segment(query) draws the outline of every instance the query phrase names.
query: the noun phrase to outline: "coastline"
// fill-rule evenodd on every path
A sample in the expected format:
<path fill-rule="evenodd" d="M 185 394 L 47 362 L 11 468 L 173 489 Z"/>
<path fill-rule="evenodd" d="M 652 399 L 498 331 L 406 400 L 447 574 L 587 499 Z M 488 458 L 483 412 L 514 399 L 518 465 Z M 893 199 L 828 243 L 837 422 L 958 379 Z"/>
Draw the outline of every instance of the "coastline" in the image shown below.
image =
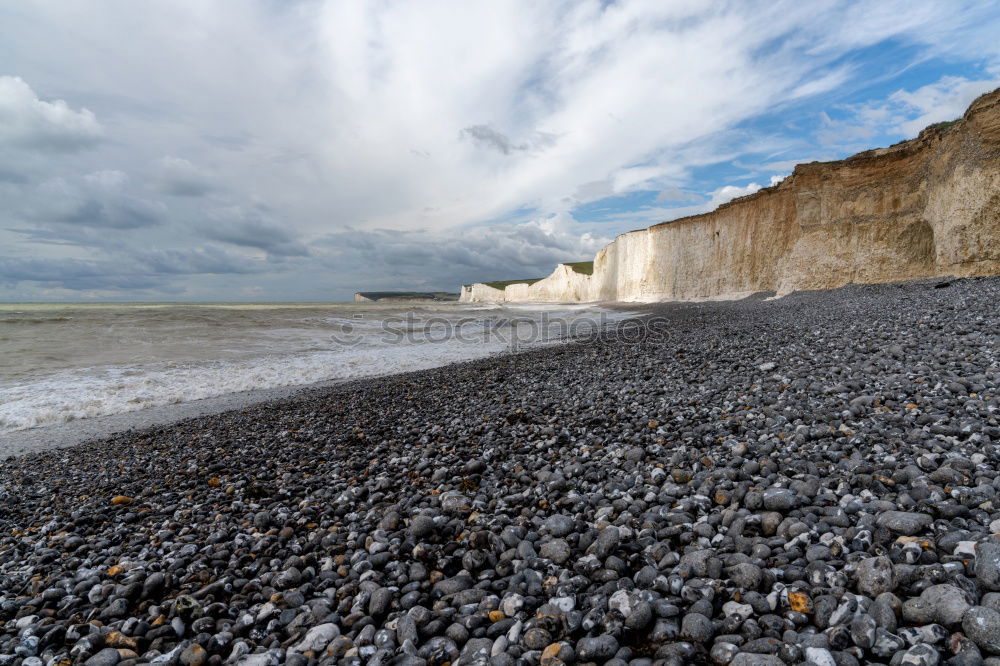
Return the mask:
<path fill-rule="evenodd" d="M 70 447 L 120 434 L 167 426 L 191 419 L 206 417 L 291 397 L 303 392 L 329 387 L 356 380 L 346 379 L 283 387 L 239 392 L 191 401 L 157 406 L 135 411 L 112 414 L 68 421 L 0 434 L 0 457 L 19 456 L 41 451 Z"/>
<path fill-rule="evenodd" d="M 204 419 L 252 408 L 266 408 L 281 402 L 310 398 L 313 394 L 326 395 L 328 391 L 364 391 L 368 382 L 456 368 L 469 364 L 514 355 L 524 355 L 543 350 L 547 346 L 561 346 L 574 343 L 567 341 L 538 347 L 497 353 L 481 358 L 452 362 L 426 369 L 320 381 L 311 383 L 230 393 L 191 401 L 151 407 L 139 410 L 74 420 L 0 434 L 0 459 L 77 446 L 113 438 L 126 437 L 199 419 Z M 827 292 L 821 289 L 778 297 L 772 292 L 762 292 L 737 299 L 718 298 L 667 303 L 603 302 L 588 304 L 635 315 L 632 320 L 676 310 L 681 311 L 716 305 L 722 307 L 770 301 L 793 300 Z M 832 291 L 869 288 L 921 288 L 941 281 L 927 278 L 876 285 L 853 285 Z M 531 307 L 530 302 L 515 307 Z M 539 303 L 544 308 L 553 304 Z"/>
<path fill-rule="evenodd" d="M 354 385 L 377 379 L 402 376 L 515 354 L 524 354 L 546 346 L 572 344 L 572 341 L 553 342 L 514 351 L 504 351 L 473 359 L 447 363 L 427 369 L 398 372 L 377 373 L 372 375 L 325 380 L 317 382 L 229 393 L 202 399 L 150 407 L 144 409 L 72 420 L 22 430 L 0 433 L 0 459 L 56 449 L 71 447 L 109 438 L 173 425 L 182 422 L 302 397 L 312 392 L 336 388 L 351 390 Z M 647 304 L 611 303 L 600 303 L 592 305 L 641 317 L 647 315 L 650 309 Z M 518 307 L 530 307 L 531 304 L 519 304 Z M 552 304 L 538 304 L 550 308 Z"/>

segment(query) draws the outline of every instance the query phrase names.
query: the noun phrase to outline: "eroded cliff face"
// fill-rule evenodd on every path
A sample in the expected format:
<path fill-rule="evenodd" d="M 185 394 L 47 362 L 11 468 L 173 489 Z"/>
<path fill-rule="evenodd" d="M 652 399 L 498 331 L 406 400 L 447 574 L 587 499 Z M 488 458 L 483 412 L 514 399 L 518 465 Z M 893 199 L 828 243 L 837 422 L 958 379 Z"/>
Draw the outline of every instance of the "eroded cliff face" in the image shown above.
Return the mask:
<path fill-rule="evenodd" d="M 477 284 L 463 289 L 461 301 L 504 302 L 646 301 L 732 299 L 763 291 L 775 291 L 780 295 L 799 290 L 836 288 L 851 283 L 873 283 L 926 277 L 1000 274 L 1000 93 L 999 89 L 975 101 L 959 122 L 944 128 L 928 128 L 915 139 L 891 147 L 865 152 L 841 161 L 800 165 L 780 184 L 725 204 L 712 212 L 657 225 L 621 235 L 595 256 L 593 275 L 583 275 L 562 264 L 550 276 L 531 285 L 519 284 L 500 290 Z"/>

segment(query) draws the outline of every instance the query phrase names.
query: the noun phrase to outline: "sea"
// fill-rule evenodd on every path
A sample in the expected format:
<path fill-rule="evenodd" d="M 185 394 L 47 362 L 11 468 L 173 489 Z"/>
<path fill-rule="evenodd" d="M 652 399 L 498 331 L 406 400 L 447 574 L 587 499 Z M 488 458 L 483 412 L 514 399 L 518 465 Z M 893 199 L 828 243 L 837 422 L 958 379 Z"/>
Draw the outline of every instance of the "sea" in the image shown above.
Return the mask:
<path fill-rule="evenodd" d="M 233 393 L 413 371 L 591 335 L 628 317 L 629 313 L 592 305 L 497 305 L 442 302 L 380 303 L 0 303 L 0 435 L 54 424 L 198 400 Z"/>

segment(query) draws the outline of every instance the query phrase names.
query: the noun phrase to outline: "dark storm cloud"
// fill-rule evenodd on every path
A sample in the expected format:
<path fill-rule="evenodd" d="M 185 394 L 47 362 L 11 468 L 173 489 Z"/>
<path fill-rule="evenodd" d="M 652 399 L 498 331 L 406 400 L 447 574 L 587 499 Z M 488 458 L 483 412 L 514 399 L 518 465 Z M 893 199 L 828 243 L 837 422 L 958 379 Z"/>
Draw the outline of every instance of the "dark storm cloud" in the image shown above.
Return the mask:
<path fill-rule="evenodd" d="M 143 228 L 158 224 L 161 218 L 159 211 L 154 205 L 138 200 L 124 200 L 112 202 L 104 202 L 94 199 L 88 199 L 75 206 L 65 214 L 48 217 L 51 222 L 120 230 Z"/>
<path fill-rule="evenodd" d="M 24 282 L 72 290 L 115 289 L 121 288 L 145 289 L 166 287 L 175 277 L 187 275 L 228 274 L 252 273 L 259 270 L 258 262 L 233 256 L 218 248 L 207 247 L 198 249 L 137 251 L 126 256 L 92 260 L 70 259 L 49 259 L 0 256 L 0 284 L 15 286 Z"/>
<path fill-rule="evenodd" d="M 294 237 L 288 230 L 260 219 L 252 219 L 214 224 L 201 229 L 202 235 L 210 239 L 238 246 L 259 249 L 277 257 L 303 257 L 309 254 L 308 248 Z"/>
<path fill-rule="evenodd" d="M 162 275 L 217 274 L 247 274 L 261 272 L 263 266 L 258 261 L 234 255 L 214 246 L 207 246 L 202 248 L 177 250 L 155 250 L 139 252 L 135 255 L 136 261 L 150 271 Z"/>
<path fill-rule="evenodd" d="M 62 224 L 37 224 L 33 226 L 17 227 L 7 227 L 6 231 L 20 235 L 22 240 L 35 244 L 111 249 L 121 247 L 123 238 L 110 236 L 104 229 L 85 226 L 74 226 Z"/>
<path fill-rule="evenodd" d="M 162 282 L 157 276 L 138 272 L 132 268 L 123 266 L 120 262 L 70 259 L 14 258 L 0 257 L 0 282 L 12 287 L 24 282 L 34 283 L 47 287 L 58 287 L 74 290 L 121 288 L 134 288 L 143 289 L 155 286 Z"/>
<path fill-rule="evenodd" d="M 100 171 L 72 180 L 58 178 L 44 182 L 36 189 L 21 192 L 21 205 L 13 209 L 15 217 L 30 222 L 43 231 L 60 226 L 88 227 L 112 230 L 133 230 L 151 227 L 162 223 L 167 208 L 160 202 L 129 194 L 126 174 L 118 171 Z"/>

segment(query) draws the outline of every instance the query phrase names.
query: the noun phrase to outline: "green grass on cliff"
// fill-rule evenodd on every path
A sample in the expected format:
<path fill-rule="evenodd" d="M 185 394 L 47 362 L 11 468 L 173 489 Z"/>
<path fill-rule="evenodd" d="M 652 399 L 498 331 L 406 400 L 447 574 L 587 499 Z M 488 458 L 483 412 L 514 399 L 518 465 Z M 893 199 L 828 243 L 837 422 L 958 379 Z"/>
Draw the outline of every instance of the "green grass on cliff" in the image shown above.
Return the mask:
<path fill-rule="evenodd" d="M 586 275 L 593 275 L 593 261 L 582 261 L 580 262 L 564 262 L 564 265 L 569 266 L 574 272 Z"/>
<path fill-rule="evenodd" d="M 501 281 L 496 281 L 484 282 L 483 284 L 492 288 L 501 290 L 510 285 L 519 284 L 527 284 L 529 285 L 539 281 L 544 278 L 534 278 L 530 279 L 520 279 Z"/>
<path fill-rule="evenodd" d="M 962 119 L 960 118 L 949 121 L 945 121 L 934 123 L 926 127 L 924 131 L 931 130 L 945 130 L 955 125 Z"/>

